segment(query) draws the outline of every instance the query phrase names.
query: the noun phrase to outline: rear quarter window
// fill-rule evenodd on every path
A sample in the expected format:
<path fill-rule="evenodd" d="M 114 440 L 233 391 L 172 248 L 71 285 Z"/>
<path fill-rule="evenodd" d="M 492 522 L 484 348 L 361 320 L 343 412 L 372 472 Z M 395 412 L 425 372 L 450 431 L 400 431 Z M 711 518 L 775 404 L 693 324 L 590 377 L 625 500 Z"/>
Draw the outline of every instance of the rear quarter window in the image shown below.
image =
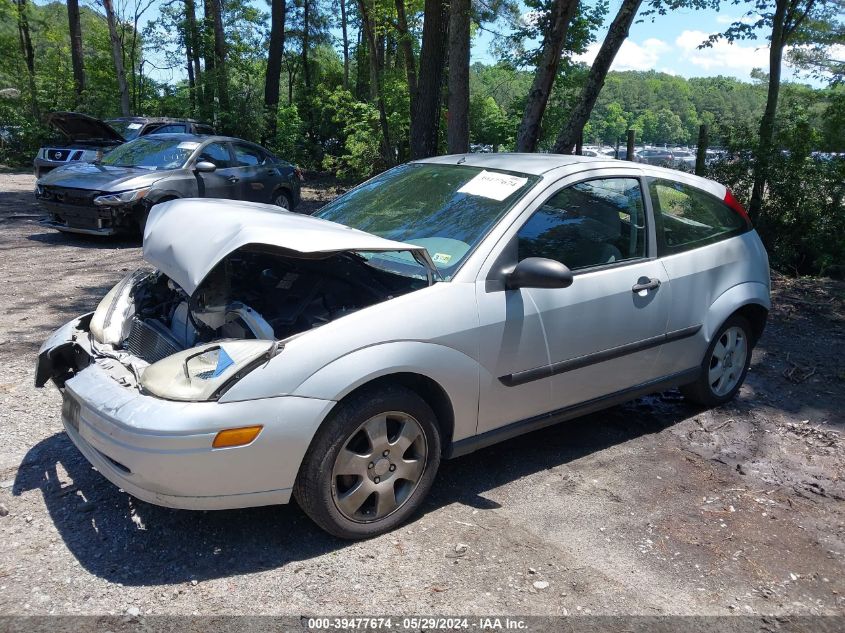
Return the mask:
<path fill-rule="evenodd" d="M 749 228 L 744 219 L 721 200 L 709 193 L 682 183 L 660 179 L 649 179 L 649 190 L 654 210 L 657 231 L 658 255 L 668 255 L 693 249 L 743 233 Z"/>

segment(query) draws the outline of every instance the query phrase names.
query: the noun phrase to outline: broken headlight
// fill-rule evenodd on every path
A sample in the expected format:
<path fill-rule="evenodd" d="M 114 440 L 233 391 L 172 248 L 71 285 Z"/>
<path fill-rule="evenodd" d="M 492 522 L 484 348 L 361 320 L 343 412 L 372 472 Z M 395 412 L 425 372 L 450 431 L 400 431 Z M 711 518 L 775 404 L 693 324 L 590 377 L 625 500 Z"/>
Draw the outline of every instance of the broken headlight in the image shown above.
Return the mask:
<path fill-rule="evenodd" d="M 128 336 L 131 325 L 131 319 L 135 311 L 133 289 L 143 280 L 153 273 L 148 269 L 139 269 L 129 274 L 110 290 L 100 302 L 91 320 L 90 331 L 96 342 L 119 346 Z"/>
<path fill-rule="evenodd" d="M 203 401 L 210 400 L 217 396 L 224 387 L 235 382 L 242 376 L 273 356 L 278 347 L 275 341 L 259 340 L 230 340 L 195 347 L 172 355 L 147 367 L 142 374 L 140 384 L 144 391 L 164 399 L 184 401 Z"/>
<path fill-rule="evenodd" d="M 144 188 L 124 192 L 99 196 L 94 199 L 94 204 L 98 206 L 117 206 L 131 203 L 142 199 L 150 190 L 150 188 Z"/>

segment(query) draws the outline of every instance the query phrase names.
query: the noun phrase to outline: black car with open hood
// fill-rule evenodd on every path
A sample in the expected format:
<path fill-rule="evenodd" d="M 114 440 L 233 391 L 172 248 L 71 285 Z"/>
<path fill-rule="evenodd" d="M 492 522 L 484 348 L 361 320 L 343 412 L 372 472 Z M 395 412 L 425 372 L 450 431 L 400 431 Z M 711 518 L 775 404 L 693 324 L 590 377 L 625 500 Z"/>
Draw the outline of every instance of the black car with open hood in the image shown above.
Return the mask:
<path fill-rule="evenodd" d="M 188 119 L 182 119 L 162 117 L 126 117 L 102 120 L 81 113 L 69 112 L 54 112 L 47 116 L 46 123 L 58 132 L 57 138 L 40 148 L 34 162 L 35 176 L 39 178 L 53 169 L 70 163 L 93 162 L 115 147 L 125 142 L 146 134 L 167 133 L 211 134 L 215 131 L 211 126 Z"/>

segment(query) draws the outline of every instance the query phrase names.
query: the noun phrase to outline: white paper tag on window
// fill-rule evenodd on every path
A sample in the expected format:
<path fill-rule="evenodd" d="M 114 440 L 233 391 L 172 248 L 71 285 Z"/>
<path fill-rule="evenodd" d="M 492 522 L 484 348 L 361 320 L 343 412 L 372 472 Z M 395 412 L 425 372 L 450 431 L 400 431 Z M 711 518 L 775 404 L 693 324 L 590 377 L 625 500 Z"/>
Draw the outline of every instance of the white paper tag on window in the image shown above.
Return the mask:
<path fill-rule="evenodd" d="M 127 125 L 127 129 L 133 130 L 142 128 L 142 123 L 131 123 Z"/>
<path fill-rule="evenodd" d="M 197 142 L 189 142 L 185 141 L 187 142 L 182 142 L 177 145 L 177 148 L 181 149 L 192 150 L 196 149 L 199 145 L 199 143 Z"/>
<path fill-rule="evenodd" d="M 457 192 L 485 197 L 499 201 L 502 201 L 514 192 L 526 184 L 527 178 L 520 177 L 494 172 L 489 172 L 484 170 L 469 181 L 462 187 Z"/>

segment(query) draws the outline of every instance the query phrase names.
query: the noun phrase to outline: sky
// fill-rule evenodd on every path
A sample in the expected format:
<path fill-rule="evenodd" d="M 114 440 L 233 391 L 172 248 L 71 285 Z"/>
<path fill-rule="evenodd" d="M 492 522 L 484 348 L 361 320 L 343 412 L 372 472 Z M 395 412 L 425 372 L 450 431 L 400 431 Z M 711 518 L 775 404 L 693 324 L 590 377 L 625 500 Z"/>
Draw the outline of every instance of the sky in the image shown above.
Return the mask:
<path fill-rule="evenodd" d="M 648 18 L 632 26 L 629 35 L 615 59 L 612 70 L 622 71 L 633 70 L 641 71 L 654 70 L 688 78 L 693 77 L 724 75 L 750 82 L 752 69 L 759 68 L 768 71 L 768 45 L 765 39 L 730 44 L 724 41 L 717 42 L 711 49 L 697 49 L 710 34 L 723 32 L 729 24 L 744 17 L 743 6 L 730 4 L 724 11 L 681 9 L 656 18 L 653 22 Z M 621 0 L 612 0 L 604 28 L 587 52 L 575 58 L 590 65 L 597 54 L 607 28 L 621 4 Z M 472 60 L 487 63 L 496 62 L 488 50 L 495 36 L 483 31 L 473 43 Z M 813 84 L 817 83 L 798 75 L 794 69 L 786 67 L 783 74 L 784 80 L 797 80 Z"/>
<path fill-rule="evenodd" d="M 653 21 L 648 18 L 632 26 L 628 37 L 615 59 L 612 70 L 655 70 L 685 77 L 725 75 L 750 82 L 752 68 L 768 69 L 768 45 L 764 39 L 730 44 L 724 41 L 717 42 L 712 48 L 702 49 L 697 48 L 710 34 L 724 31 L 730 23 L 743 17 L 743 5 L 728 4 L 723 11 L 682 9 L 658 17 Z M 490 50 L 490 44 L 496 36 L 488 31 L 480 30 L 472 42 L 471 57 L 473 62 L 495 63 L 496 59 Z M 590 64 L 597 53 L 607 27 L 621 4 L 621 0 L 612 0 L 605 27 L 585 54 L 578 56 L 578 60 Z M 800 75 L 793 69 L 786 65 L 782 79 L 803 82 L 818 86 L 822 84 Z M 170 71 L 152 72 L 159 82 L 183 78 L 181 69 L 174 73 Z M 267 0 L 248 0 L 263 10 L 268 10 Z M 158 16 L 155 4 L 146 17 L 153 19 Z"/>

